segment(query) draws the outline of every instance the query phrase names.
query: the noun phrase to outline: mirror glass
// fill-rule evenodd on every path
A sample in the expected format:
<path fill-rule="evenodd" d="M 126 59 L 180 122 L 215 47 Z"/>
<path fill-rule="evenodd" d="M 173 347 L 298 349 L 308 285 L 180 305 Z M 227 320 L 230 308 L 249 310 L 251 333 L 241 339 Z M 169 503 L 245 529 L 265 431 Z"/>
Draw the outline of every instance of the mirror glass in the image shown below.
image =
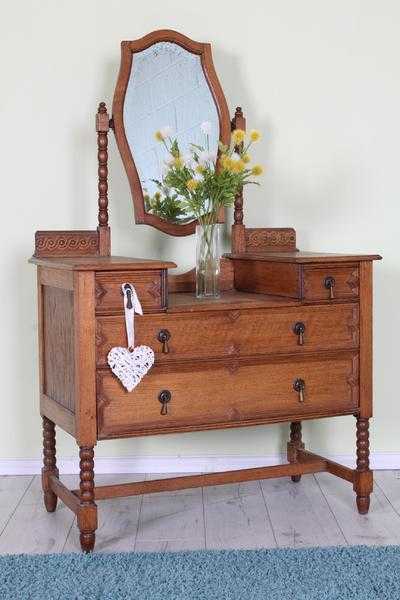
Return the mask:
<path fill-rule="evenodd" d="M 220 135 L 218 114 L 214 100 L 203 71 L 200 56 L 188 51 L 177 44 L 169 42 L 159 42 L 142 51 L 133 54 L 132 66 L 124 102 L 123 117 L 126 138 L 141 182 L 143 194 L 153 197 L 158 188 L 154 180 L 162 180 L 169 154 L 164 144 L 155 139 L 155 132 L 169 128 L 170 138 L 177 139 L 182 156 L 187 154 L 191 144 L 205 145 L 205 135 L 201 128 L 201 123 L 209 122 L 209 150 L 216 155 Z M 170 215 L 163 204 L 145 201 L 146 211 L 170 222 L 183 223 L 194 220 L 192 216 Z"/>

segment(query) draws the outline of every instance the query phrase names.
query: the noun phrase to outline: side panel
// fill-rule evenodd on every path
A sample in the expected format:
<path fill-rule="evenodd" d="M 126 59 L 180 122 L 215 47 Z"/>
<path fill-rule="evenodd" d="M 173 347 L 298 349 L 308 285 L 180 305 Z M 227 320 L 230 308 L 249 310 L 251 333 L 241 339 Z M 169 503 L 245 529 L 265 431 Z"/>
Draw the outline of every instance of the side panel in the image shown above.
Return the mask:
<path fill-rule="evenodd" d="M 69 272 L 38 267 L 38 309 L 39 355 L 40 401 L 41 414 L 47 417 L 68 432 L 74 435 L 75 429 L 75 398 L 74 381 L 75 373 L 74 354 L 73 307 L 72 276 Z"/>
<path fill-rule="evenodd" d="M 373 358 L 372 317 L 373 303 L 372 288 L 373 262 L 362 262 L 360 265 L 360 416 L 364 418 L 372 417 L 373 407 Z"/>

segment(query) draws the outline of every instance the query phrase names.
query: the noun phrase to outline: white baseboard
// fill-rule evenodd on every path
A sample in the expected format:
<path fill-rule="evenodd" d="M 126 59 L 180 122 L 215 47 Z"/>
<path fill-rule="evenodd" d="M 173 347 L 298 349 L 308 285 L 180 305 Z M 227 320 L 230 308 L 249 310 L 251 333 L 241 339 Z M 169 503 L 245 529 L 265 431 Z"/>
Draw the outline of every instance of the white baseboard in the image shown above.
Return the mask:
<path fill-rule="evenodd" d="M 220 456 L 146 456 L 106 458 L 102 457 L 97 458 L 95 462 L 95 472 L 99 474 L 125 473 L 129 474 L 162 473 L 184 473 L 213 472 L 265 466 L 284 463 L 286 459 L 284 455 L 246 456 Z M 0 475 L 32 475 L 41 473 L 42 459 L 0 459 Z M 400 453 L 380 452 L 372 453 L 370 458 L 371 468 L 376 470 L 393 469 L 400 469 Z M 73 474 L 79 472 L 79 463 L 77 458 L 59 458 L 57 462 L 61 474 Z M 354 467 L 355 461 L 353 455 L 330 455 L 329 458 L 347 466 Z"/>

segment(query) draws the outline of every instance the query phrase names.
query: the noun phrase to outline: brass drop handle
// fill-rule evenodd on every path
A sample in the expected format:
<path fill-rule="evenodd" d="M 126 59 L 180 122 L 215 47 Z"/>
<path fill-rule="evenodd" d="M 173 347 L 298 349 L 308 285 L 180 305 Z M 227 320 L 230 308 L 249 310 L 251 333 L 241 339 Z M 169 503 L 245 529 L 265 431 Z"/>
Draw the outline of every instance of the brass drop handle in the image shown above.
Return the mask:
<path fill-rule="evenodd" d="M 170 332 L 166 329 L 161 329 L 163 330 L 160 330 L 157 337 L 158 341 L 162 343 L 162 353 L 166 354 L 169 353 L 169 349 L 168 342 L 170 340 L 171 336 Z"/>
<path fill-rule="evenodd" d="M 305 395 L 305 382 L 303 379 L 299 378 L 294 381 L 293 385 L 293 389 L 299 394 L 299 398 L 298 399 L 300 403 L 303 403 L 305 399 L 304 397 Z"/>
<path fill-rule="evenodd" d="M 298 345 L 302 346 L 303 344 L 304 346 L 304 336 L 306 327 L 304 323 L 302 322 L 298 322 L 294 325 L 293 330 L 294 334 L 299 337 L 298 338 Z"/>
<path fill-rule="evenodd" d="M 324 287 L 330 291 L 330 298 L 331 300 L 334 299 L 334 287 L 336 283 L 334 277 L 330 276 L 327 276 L 324 281 Z"/>
<path fill-rule="evenodd" d="M 163 415 L 167 415 L 168 413 L 168 404 L 173 396 L 169 390 L 163 390 L 159 393 L 158 398 L 159 402 L 163 405 L 162 406 L 160 414 Z"/>

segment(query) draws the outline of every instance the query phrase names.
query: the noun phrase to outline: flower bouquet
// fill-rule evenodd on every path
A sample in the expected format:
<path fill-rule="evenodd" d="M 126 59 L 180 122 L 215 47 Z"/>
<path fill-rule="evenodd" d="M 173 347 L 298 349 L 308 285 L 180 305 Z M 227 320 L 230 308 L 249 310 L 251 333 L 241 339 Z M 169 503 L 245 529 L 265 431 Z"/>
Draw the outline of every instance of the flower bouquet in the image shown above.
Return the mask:
<path fill-rule="evenodd" d="M 147 211 L 169 221 L 182 223 L 196 219 L 198 221 L 197 234 L 196 289 L 197 296 L 219 295 L 218 281 L 219 271 L 219 258 L 218 239 L 219 235 L 218 216 L 221 208 L 233 206 L 236 196 L 245 184 L 258 184 L 253 178 L 261 175 L 264 169 L 258 164 L 251 166 L 250 147 L 262 137 L 257 130 L 251 130 L 247 136 L 243 130 L 237 129 L 232 132 L 229 146 L 219 143 L 217 152 L 210 151 L 210 143 L 211 123 L 205 122 L 200 126 L 204 137 L 204 145 L 190 144 L 190 151 L 182 155 L 177 139 L 172 137 L 172 131 L 169 126 L 155 132 L 156 139 L 164 145 L 167 155 L 162 180 L 153 180 L 158 189 L 153 196 L 145 195 L 145 205 Z"/>

